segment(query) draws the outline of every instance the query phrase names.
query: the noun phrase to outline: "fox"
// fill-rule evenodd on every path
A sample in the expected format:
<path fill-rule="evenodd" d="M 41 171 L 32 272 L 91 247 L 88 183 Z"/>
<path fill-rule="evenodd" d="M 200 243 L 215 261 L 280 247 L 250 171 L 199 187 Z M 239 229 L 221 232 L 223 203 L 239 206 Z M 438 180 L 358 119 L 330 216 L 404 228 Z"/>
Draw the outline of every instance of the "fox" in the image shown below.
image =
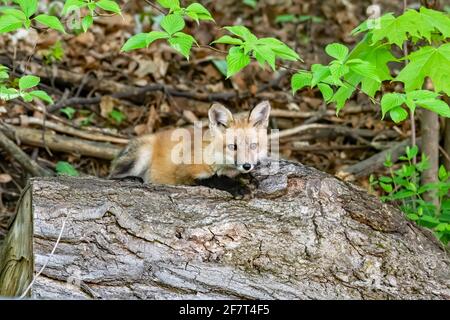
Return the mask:
<path fill-rule="evenodd" d="M 224 177 L 230 179 L 234 179 L 240 175 L 250 173 L 267 155 L 267 144 L 268 138 L 267 131 L 271 107 L 269 101 L 263 101 L 258 104 L 246 115 L 234 116 L 229 109 L 218 103 L 213 103 L 208 111 L 209 129 L 199 137 L 197 133 L 201 127 L 192 127 L 188 129 L 178 128 L 162 131 L 137 137 L 126 146 L 112 162 L 109 178 L 116 179 L 121 179 L 129 177 L 137 177 L 145 183 L 172 185 L 196 185 L 215 177 Z"/>

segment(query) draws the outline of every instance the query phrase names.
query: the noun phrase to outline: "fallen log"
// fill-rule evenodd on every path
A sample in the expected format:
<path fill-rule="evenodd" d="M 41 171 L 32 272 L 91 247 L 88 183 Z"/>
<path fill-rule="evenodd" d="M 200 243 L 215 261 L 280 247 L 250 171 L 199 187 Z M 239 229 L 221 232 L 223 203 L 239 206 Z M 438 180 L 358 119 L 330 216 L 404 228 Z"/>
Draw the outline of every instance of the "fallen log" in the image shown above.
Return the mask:
<path fill-rule="evenodd" d="M 15 139 L 24 144 L 39 147 L 48 147 L 51 151 L 64 152 L 92 157 L 101 159 L 112 160 L 119 153 L 122 147 L 114 144 L 80 139 L 58 134 L 52 131 L 48 130 L 43 134 L 42 130 L 29 128 L 25 128 L 17 126 L 0 126 L 0 130 L 11 139 Z"/>
<path fill-rule="evenodd" d="M 367 176 L 379 169 L 383 168 L 386 158 L 389 154 L 391 159 L 394 164 L 401 155 L 405 154 L 406 147 L 411 145 L 411 139 L 405 139 L 404 141 L 395 143 L 395 144 L 387 149 L 380 152 L 360 162 L 348 167 L 344 168 L 335 174 L 336 176 L 347 181 L 352 181 L 359 177 Z M 421 149 L 422 140 L 420 136 L 416 141 L 416 145 Z"/>
<path fill-rule="evenodd" d="M 0 254 L 0 295 L 20 296 L 30 284 L 34 272 L 43 270 L 31 287 L 31 298 L 172 299 L 193 298 L 306 299 L 450 299 L 450 258 L 431 233 L 406 220 L 402 213 L 355 186 L 303 165 L 283 161 L 268 163 L 252 175 L 253 197 L 249 200 L 237 200 L 226 192 L 204 187 L 146 185 L 131 181 L 111 181 L 94 178 L 36 178 L 31 180 L 21 200 L 17 215 Z"/>

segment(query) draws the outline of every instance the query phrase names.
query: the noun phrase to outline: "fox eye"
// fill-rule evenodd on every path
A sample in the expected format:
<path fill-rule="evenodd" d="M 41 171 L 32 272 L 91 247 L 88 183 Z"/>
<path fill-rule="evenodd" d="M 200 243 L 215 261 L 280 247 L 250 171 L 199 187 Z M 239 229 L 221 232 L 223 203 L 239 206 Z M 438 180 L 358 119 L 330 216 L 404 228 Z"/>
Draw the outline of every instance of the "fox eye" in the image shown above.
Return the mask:
<path fill-rule="evenodd" d="M 228 147 L 229 150 L 233 151 L 237 150 L 237 144 L 229 144 Z"/>
<path fill-rule="evenodd" d="M 258 145 L 257 143 L 251 143 L 250 145 L 250 149 L 253 150 L 257 149 Z"/>

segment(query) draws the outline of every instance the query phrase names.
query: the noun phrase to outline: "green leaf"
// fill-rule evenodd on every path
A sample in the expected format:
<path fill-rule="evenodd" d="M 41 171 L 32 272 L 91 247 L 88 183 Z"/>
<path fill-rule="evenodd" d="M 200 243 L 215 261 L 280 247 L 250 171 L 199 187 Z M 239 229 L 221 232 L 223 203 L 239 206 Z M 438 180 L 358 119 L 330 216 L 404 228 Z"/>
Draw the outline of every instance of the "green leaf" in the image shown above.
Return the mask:
<path fill-rule="evenodd" d="M 28 93 L 35 98 L 38 98 L 48 103 L 52 104 L 54 103 L 52 98 L 44 91 L 40 90 L 35 90 Z"/>
<path fill-rule="evenodd" d="M 124 113 L 118 110 L 114 109 L 107 115 L 118 124 L 120 124 L 124 119 L 125 121 L 126 117 Z"/>
<path fill-rule="evenodd" d="M 436 226 L 436 231 L 446 231 L 448 226 L 448 224 L 446 223 L 440 223 L 440 224 Z"/>
<path fill-rule="evenodd" d="M 413 21 L 404 16 L 400 16 L 396 18 L 391 14 L 393 13 L 388 13 L 384 19 L 380 20 L 380 28 L 376 28 L 372 30 L 373 35 L 372 40 L 375 43 L 385 38 L 386 38 L 390 44 L 394 44 L 401 48 L 402 48 L 403 42 L 408 39 L 408 34 L 411 30 L 415 30 L 416 28 Z"/>
<path fill-rule="evenodd" d="M 9 15 L 13 16 L 19 20 L 23 22 L 27 19 L 27 18 L 24 13 L 20 10 L 15 9 L 7 7 L 5 8 L 1 8 L 0 6 L 0 12 L 4 14 L 5 15 Z"/>
<path fill-rule="evenodd" d="M 431 228 L 436 226 L 441 222 L 434 217 L 426 215 L 424 215 L 418 220 L 420 223 L 420 224 Z"/>
<path fill-rule="evenodd" d="M 153 31 L 149 33 L 140 33 L 133 36 L 129 39 L 126 42 L 121 49 L 121 51 L 125 51 L 126 52 L 137 49 L 144 48 L 148 47 L 152 42 L 157 40 L 160 39 L 168 39 L 169 37 L 168 33 L 157 31 Z"/>
<path fill-rule="evenodd" d="M 368 78 L 377 82 L 380 83 L 381 81 L 378 76 L 376 65 L 371 64 L 369 61 L 354 61 L 357 59 L 354 59 L 347 61 L 347 65 L 350 69 L 352 71 L 366 78 Z"/>
<path fill-rule="evenodd" d="M 405 99 L 403 95 L 398 93 L 386 93 L 388 94 L 384 94 L 381 100 L 382 119 L 385 117 L 386 113 L 393 109 L 402 105 L 405 101 Z"/>
<path fill-rule="evenodd" d="M 288 46 L 281 41 L 275 38 L 270 37 L 268 38 L 262 38 L 257 40 L 257 44 L 263 44 L 268 46 L 275 53 L 277 57 L 283 59 L 293 61 L 301 60 L 300 56 L 293 50 Z"/>
<path fill-rule="evenodd" d="M 253 8 L 256 8 L 257 4 L 257 0 L 243 0 L 243 2 L 244 4 L 249 6 Z"/>
<path fill-rule="evenodd" d="M 391 54 L 390 45 L 385 44 L 381 45 L 371 45 L 371 35 L 369 34 L 359 43 L 355 47 L 349 55 L 347 60 L 365 61 L 374 67 L 369 67 L 370 74 L 364 74 L 364 67 L 351 70 L 344 76 L 345 83 L 351 83 L 355 87 L 361 82 L 361 90 L 371 97 L 374 97 L 377 91 L 381 90 L 381 85 L 380 81 L 391 80 L 390 69 L 388 65 L 389 62 L 398 60 Z M 354 90 L 353 90 L 347 86 L 337 93 L 340 99 L 340 104 L 344 103 L 350 97 Z M 374 77 L 374 72 L 378 78 Z M 337 99 L 334 97 L 333 101 Z"/>
<path fill-rule="evenodd" d="M 0 17 L 0 33 L 5 33 L 13 31 L 18 29 L 22 27 L 23 23 L 24 22 L 16 17 L 17 16 L 11 15 L 4 15 Z"/>
<path fill-rule="evenodd" d="M 40 80 L 40 78 L 36 76 L 31 75 L 27 75 L 22 77 L 19 79 L 19 89 L 22 90 L 28 89 L 33 87 L 39 84 Z"/>
<path fill-rule="evenodd" d="M 450 38 L 450 17 L 442 12 L 430 9 L 427 8 L 422 6 L 420 9 L 420 13 L 428 23 L 438 30 L 439 32 L 443 34 L 444 38 Z"/>
<path fill-rule="evenodd" d="M 334 43 L 326 46 L 325 50 L 328 55 L 342 62 L 344 61 L 347 56 L 349 51 L 347 47 L 339 43 Z"/>
<path fill-rule="evenodd" d="M 88 1 L 87 6 L 90 11 L 91 15 L 95 14 L 94 13 L 95 8 L 96 10 L 96 3 L 94 2 L 89 2 Z"/>
<path fill-rule="evenodd" d="M 120 125 L 126 118 L 125 114 L 119 110 L 115 109 L 114 109 L 107 115 L 118 124 Z"/>
<path fill-rule="evenodd" d="M 6 101 L 11 100 L 17 98 L 21 96 L 18 90 L 17 90 L 13 88 L 7 88 L 0 86 L 0 100 L 2 100 Z"/>
<path fill-rule="evenodd" d="M 429 77 L 432 81 L 436 92 L 443 92 L 450 96 L 450 81 L 448 81 L 448 76 L 450 73 L 450 43 L 446 43 L 437 48 L 426 46 L 410 54 L 407 58 L 410 62 L 404 67 L 394 80 L 404 82 L 406 93 L 417 89 L 421 89 L 425 78 Z"/>
<path fill-rule="evenodd" d="M 93 19 L 92 15 L 86 15 L 82 20 L 82 27 L 84 32 L 86 32 L 93 23 Z"/>
<path fill-rule="evenodd" d="M 383 165 L 388 168 L 392 167 L 393 163 L 392 160 L 392 156 L 390 152 L 389 151 L 386 155 L 385 161 L 384 161 Z"/>
<path fill-rule="evenodd" d="M 170 45 L 176 50 L 180 52 L 186 59 L 189 59 L 189 56 L 191 48 L 194 42 L 196 42 L 194 38 L 190 35 L 186 34 L 182 32 L 179 32 L 175 34 L 168 40 Z"/>
<path fill-rule="evenodd" d="M 319 83 L 318 86 L 319 89 L 322 94 L 325 101 L 327 102 L 333 97 L 334 93 L 332 88 L 327 84 L 323 83 Z"/>
<path fill-rule="evenodd" d="M 311 83 L 311 87 L 313 87 L 331 75 L 330 68 L 330 67 L 319 64 L 314 64 L 311 66 L 311 70 L 313 75 Z"/>
<path fill-rule="evenodd" d="M 79 0 L 66 0 L 62 11 L 62 14 L 65 15 L 69 12 L 75 10 L 82 8 L 85 4 L 83 1 Z"/>
<path fill-rule="evenodd" d="M 438 174 L 439 180 L 444 181 L 448 179 L 448 174 L 446 169 L 445 166 L 441 165 L 439 168 Z"/>
<path fill-rule="evenodd" d="M 0 71 L 0 83 L 7 79 L 9 79 L 9 75 L 8 73 L 4 71 Z"/>
<path fill-rule="evenodd" d="M 228 26 L 223 28 L 237 36 L 242 38 L 246 41 L 255 41 L 257 40 L 256 36 L 253 35 L 249 29 L 244 26 Z"/>
<path fill-rule="evenodd" d="M 120 6 L 114 1 L 108 0 L 101 0 L 97 2 L 96 1 L 96 6 L 106 11 L 113 12 L 118 14 L 122 13 L 121 12 Z"/>
<path fill-rule="evenodd" d="M 291 14 L 286 14 L 284 15 L 280 15 L 276 17 L 275 22 L 278 23 L 282 23 L 293 22 L 297 21 L 297 19 L 295 15 Z"/>
<path fill-rule="evenodd" d="M 291 79 L 292 94 L 293 93 L 294 94 L 299 90 L 307 86 L 311 85 L 312 78 L 312 74 L 307 72 L 301 72 L 294 74 Z"/>
<path fill-rule="evenodd" d="M 28 18 L 32 16 L 36 11 L 38 6 L 38 1 L 36 0 L 15 0 L 16 3 L 18 3 L 24 13 Z"/>
<path fill-rule="evenodd" d="M 415 10 L 409 9 L 402 15 L 402 19 L 405 20 L 413 21 L 414 25 L 414 29 L 409 29 L 409 35 L 413 37 L 424 38 L 430 42 L 432 34 L 435 30 L 433 23 L 430 23 L 429 19 L 423 14 Z"/>
<path fill-rule="evenodd" d="M 147 47 L 149 43 L 148 38 L 148 33 L 140 33 L 133 36 L 127 40 L 123 46 L 122 45 L 121 51 L 127 52 L 133 50 Z"/>
<path fill-rule="evenodd" d="M 390 110 L 390 116 L 392 120 L 396 123 L 398 123 L 404 120 L 408 117 L 408 114 L 406 110 L 401 107 L 397 107 Z"/>
<path fill-rule="evenodd" d="M 427 109 L 436 113 L 444 117 L 450 118 L 450 108 L 444 101 L 436 99 L 423 99 L 425 100 L 420 100 L 416 101 L 417 105 L 418 105 L 423 108 Z"/>
<path fill-rule="evenodd" d="M 411 147 L 407 146 L 406 148 L 406 152 L 407 158 L 408 160 L 412 160 L 413 158 L 417 156 L 419 150 L 417 145 L 415 145 Z"/>
<path fill-rule="evenodd" d="M 25 93 L 21 93 L 21 95 L 22 99 L 26 102 L 30 102 L 34 99 L 33 98 L 28 92 L 23 92 Z"/>
<path fill-rule="evenodd" d="M 440 95 L 437 93 L 432 91 L 426 90 L 417 90 L 409 92 L 406 94 L 407 98 L 414 100 L 423 100 L 434 99 L 438 97 Z"/>
<path fill-rule="evenodd" d="M 352 95 L 356 89 L 356 87 L 360 80 L 360 76 L 354 74 L 349 77 L 346 77 L 346 83 L 343 84 L 335 93 L 333 97 L 330 101 L 331 102 L 335 102 L 336 104 L 336 114 L 338 115 L 339 111 L 344 107 L 346 102 Z"/>
<path fill-rule="evenodd" d="M 392 18 L 392 14 L 387 14 L 377 18 L 370 18 L 365 21 L 362 23 L 357 27 L 351 31 L 351 34 L 354 35 L 371 30 L 378 28 L 385 24 L 384 20 L 389 20 Z"/>
<path fill-rule="evenodd" d="M 387 184 L 382 182 L 380 182 L 380 185 L 385 192 L 389 193 L 393 191 L 393 188 L 391 184 Z"/>
<path fill-rule="evenodd" d="M 158 0 L 157 2 L 163 7 L 169 9 L 174 10 L 172 9 L 180 8 L 180 4 L 179 0 Z"/>
<path fill-rule="evenodd" d="M 438 187 L 436 183 L 429 183 L 422 185 L 417 192 L 419 194 L 433 190 L 436 190 Z"/>
<path fill-rule="evenodd" d="M 244 42 L 240 39 L 236 38 L 226 35 L 225 35 L 212 42 L 211 44 L 218 43 L 236 45 L 242 45 L 243 43 Z"/>
<path fill-rule="evenodd" d="M 385 183 L 392 183 L 392 178 L 385 176 L 381 176 L 380 178 L 379 176 L 379 181 Z"/>
<path fill-rule="evenodd" d="M 76 112 L 76 110 L 74 108 L 70 107 L 65 107 L 60 109 L 60 112 L 66 116 L 69 120 L 72 120 Z"/>
<path fill-rule="evenodd" d="M 413 221 L 417 221 L 419 218 L 420 217 L 416 214 L 409 214 L 408 213 L 407 218 Z"/>
<path fill-rule="evenodd" d="M 416 194 L 414 193 L 416 192 L 409 190 L 401 190 L 391 195 L 392 200 L 398 200 L 408 198 Z"/>
<path fill-rule="evenodd" d="M 276 68 L 275 63 L 276 58 L 275 54 L 270 47 L 269 47 L 265 45 L 256 45 L 254 48 L 254 53 L 255 57 L 262 67 L 264 67 L 264 63 L 267 62 L 273 70 L 274 72 Z"/>
<path fill-rule="evenodd" d="M 187 13 L 195 13 L 200 20 L 214 20 L 211 15 L 209 11 L 202 5 L 199 3 L 191 3 L 186 9 Z"/>
<path fill-rule="evenodd" d="M 66 33 L 62 24 L 57 17 L 44 14 L 42 14 L 37 16 L 33 19 L 40 23 L 52 29 Z"/>
<path fill-rule="evenodd" d="M 58 161 L 56 165 L 56 171 L 58 175 L 78 176 L 79 176 L 79 174 L 77 170 L 69 163 L 65 161 Z"/>
<path fill-rule="evenodd" d="M 229 78 L 234 75 L 245 67 L 250 63 L 250 57 L 246 54 L 245 54 L 241 48 L 237 47 L 232 47 L 229 51 L 227 57 L 226 56 L 227 66 L 227 78 Z"/>
<path fill-rule="evenodd" d="M 182 16 L 178 14 L 171 14 L 167 15 L 162 19 L 160 24 L 163 29 L 170 35 L 172 35 L 182 30 L 185 26 L 185 22 Z"/>

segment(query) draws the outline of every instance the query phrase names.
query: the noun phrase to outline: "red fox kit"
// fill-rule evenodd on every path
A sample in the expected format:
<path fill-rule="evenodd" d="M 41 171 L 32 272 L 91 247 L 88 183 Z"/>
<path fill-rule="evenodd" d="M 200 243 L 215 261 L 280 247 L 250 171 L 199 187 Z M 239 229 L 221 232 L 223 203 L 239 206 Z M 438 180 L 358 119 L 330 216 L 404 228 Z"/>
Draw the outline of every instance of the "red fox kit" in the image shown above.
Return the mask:
<path fill-rule="evenodd" d="M 200 180 L 207 179 L 213 176 L 224 176 L 233 178 L 242 173 L 247 173 L 253 170 L 260 160 L 267 156 L 267 131 L 270 108 L 269 102 L 263 101 L 253 108 L 247 117 L 233 117 L 232 113 L 225 107 L 219 104 L 213 104 L 208 112 L 209 120 L 209 128 L 204 135 L 197 133 L 202 128 L 180 129 L 174 129 L 142 136 L 130 142 L 112 163 L 110 178 L 122 178 L 130 176 L 139 177 L 145 182 L 174 185 L 179 184 L 191 185 L 196 183 Z"/>

